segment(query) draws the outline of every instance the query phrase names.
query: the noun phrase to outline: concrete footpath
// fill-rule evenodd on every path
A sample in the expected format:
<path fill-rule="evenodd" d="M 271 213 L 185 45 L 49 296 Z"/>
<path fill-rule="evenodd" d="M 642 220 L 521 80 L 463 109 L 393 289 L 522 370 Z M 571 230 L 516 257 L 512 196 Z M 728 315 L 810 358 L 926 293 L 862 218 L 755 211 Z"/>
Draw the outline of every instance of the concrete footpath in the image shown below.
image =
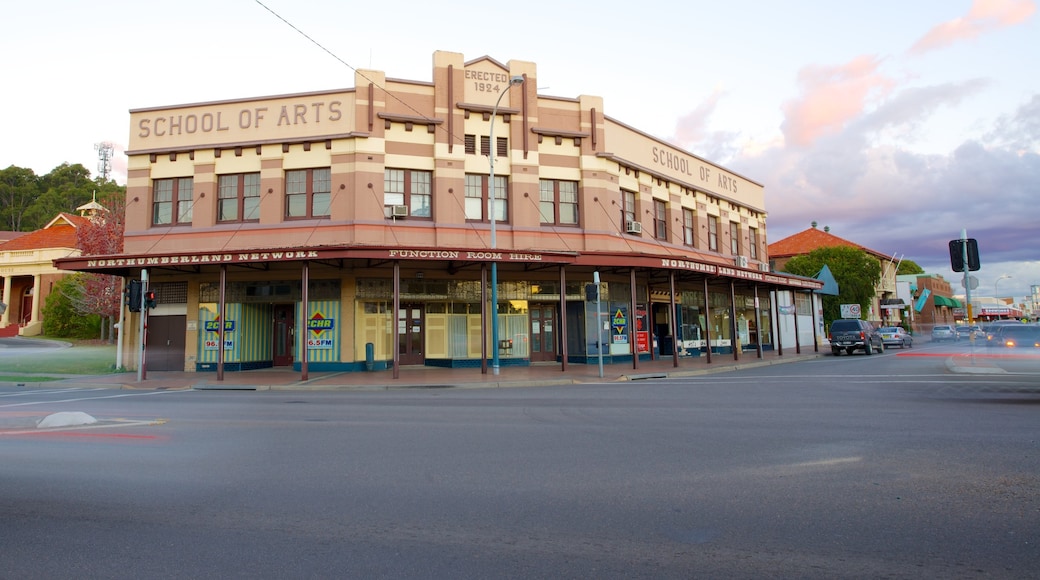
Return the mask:
<path fill-rule="evenodd" d="M 603 382 L 613 382 L 702 375 L 770 365 L 807 361 L 823 356 L 824 348 L 817 352 L 810 347 L 801 349 L 801 353 L 786 349 L 783 355 L 774 352 L 763 352 L 760 359 L 755 351 L 743 353 L 738 361 L 731 355 L 712 355 L 710 364 L 705 356 L 680 358 L 676 367 L 671 357 L 651 361 L 642 359 L 634 369 L 632 362 L 604 365 L 602 379 L 599 374 L 599 365 L 568 363 L 565 371 L 560 363 L 539 363 L 526 366 L 503 366 L 496 377 L 488 367 L 486 374 L 479 368 L 447 368 L 420 366 L 401 366 L 396 379 L 392 370 L 364 372 L 308 372 L 306 378 L 301 371 L 288 368 L 268 369 L 223 373 L 223 380 L 218 380 L 217 372 L 145 372 L 143 380 L 138 381 L 137 371 L 102 375 L 65 376 L 62 380 L 33 382 L 29 376 L 25 382 L 1 383 L 10 386 L 65 388 L 81 387 L 164 390 L 177 389 L 218 390 L 379 390 L 413 388 L 481 388 L 560 385 Z"/>

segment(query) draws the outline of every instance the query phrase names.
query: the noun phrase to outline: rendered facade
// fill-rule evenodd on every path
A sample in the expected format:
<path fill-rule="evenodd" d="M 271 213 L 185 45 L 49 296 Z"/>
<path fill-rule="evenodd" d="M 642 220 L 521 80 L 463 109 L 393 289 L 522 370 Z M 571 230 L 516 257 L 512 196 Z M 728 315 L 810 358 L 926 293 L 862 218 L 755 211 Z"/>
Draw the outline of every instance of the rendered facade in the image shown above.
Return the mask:
<path fill-rule="evenodd" d="M 638 364 L 639 358 L 723 354 L 739 357 L 749 349 L 774 348 L 777 312 L 771 292 L 812 294 L 819 281 L 768 272 L 764 186 L 606 116 L 601 97 L 560 98 L 537 94 L 537 69 L 534 63 L 480 58 L 468 62 L 458 53 L 436 52 L 431 81 L 396 80 L 379 71 L 358 70 L 352 89 L 131 110 L 124 255 L 58 259 L 58 267 L 139 277 L 144 269 L 159 306 L 148 312 L 146 366 L 150 369 L 217 371 L 286 366 L 300 369 L 357 371 L 410 365 L 485 366 L 497 353 L 502 365 L 587 362 L 603 353 L 608 362 Z M 138 315 L 129 315 L 124 324 L 126 361 L 133 368 Z M 498 293 L 498 336 L 492 336 L 492 294 Z M 600 308 L 588 287 L 598 272 Z M 489 291 L 492 262 L 499 280 L 495 292 Z"/>

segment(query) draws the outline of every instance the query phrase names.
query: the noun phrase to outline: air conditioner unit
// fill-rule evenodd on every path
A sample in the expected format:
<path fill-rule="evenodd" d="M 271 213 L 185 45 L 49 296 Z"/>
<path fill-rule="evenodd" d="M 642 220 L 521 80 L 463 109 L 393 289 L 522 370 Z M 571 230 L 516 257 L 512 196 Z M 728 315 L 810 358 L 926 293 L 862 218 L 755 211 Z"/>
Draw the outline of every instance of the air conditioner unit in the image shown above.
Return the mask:
<path fill-rule="evenodd" d="M 626 221 L 625 224 L 626 233 L 635 234 L 642 234 L 642 226 L 641 222 L 635 221 Z"/>
<path fill-rule="evenodd" d="M 735 262 L 736 266 L 744 268 L 748 268 L 748 258 L 745 256 L 735 256 Z"/>
<path fill-rule="evenodd" d="M 770 270 L 770 266 L 766 263 L 760 263 L 758 266 L 760 271 L 767 272 L 771 271 Z"/>
<path fill-rule="evenodd" d="M 404 205 L 394 205 L 391 209 L 391 213 L 392 217 L 407 217 L 409 214 L 409 210 L 408 206 Z"/>

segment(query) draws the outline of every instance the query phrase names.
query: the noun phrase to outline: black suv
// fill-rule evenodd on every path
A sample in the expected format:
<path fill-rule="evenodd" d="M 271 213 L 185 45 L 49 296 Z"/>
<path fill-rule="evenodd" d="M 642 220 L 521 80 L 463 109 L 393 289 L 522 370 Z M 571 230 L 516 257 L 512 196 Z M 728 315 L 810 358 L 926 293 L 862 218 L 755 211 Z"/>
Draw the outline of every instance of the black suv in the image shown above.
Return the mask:
<path fill-rule="evenodd" d="M 842 319 L 831 322 L 829 337 L 832 353 L 838 356 L 843 348 L 850 356 L 856 350 L 863 350 L 866 355 L 872 355 L 875 351 L 880 353 L 884 351 L 883 337 L 872 324 L 864 320 L 852 319 Z"/>

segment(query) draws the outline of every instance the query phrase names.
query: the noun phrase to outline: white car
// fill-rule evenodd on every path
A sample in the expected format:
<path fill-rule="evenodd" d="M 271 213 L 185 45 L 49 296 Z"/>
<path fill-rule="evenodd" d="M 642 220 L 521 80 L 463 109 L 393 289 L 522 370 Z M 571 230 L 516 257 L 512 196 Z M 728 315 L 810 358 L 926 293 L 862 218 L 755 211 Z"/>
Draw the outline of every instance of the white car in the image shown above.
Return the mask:
<path fill-rule="evenodd" d="M 935 325 L 932 330 L 931 337 L 932 341 L 938 342 L 947 340 L 956 341 L 959 339 L 958 333 L 952 325 Z"/>

